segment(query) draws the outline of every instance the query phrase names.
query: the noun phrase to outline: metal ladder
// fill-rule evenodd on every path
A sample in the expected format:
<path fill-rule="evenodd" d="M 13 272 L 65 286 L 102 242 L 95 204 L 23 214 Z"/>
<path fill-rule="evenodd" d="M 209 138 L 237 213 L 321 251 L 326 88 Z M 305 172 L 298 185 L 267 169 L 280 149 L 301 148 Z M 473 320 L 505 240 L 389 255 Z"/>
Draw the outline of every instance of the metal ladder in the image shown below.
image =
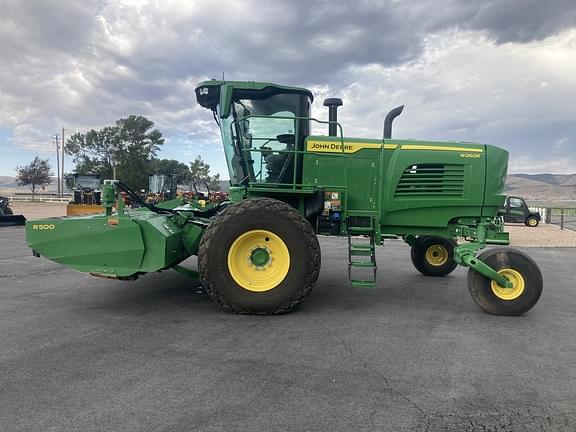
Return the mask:
<path fill-rule="evenodd" d="M 360 226 L 350 226 L 350 218 L 347 225 L 348 231 L 348 274 L 351 284 L 358 287 L 371 288 L 376 286 L 376 281 L 377 267 L 375 253 L 375 229 L 374 218 L 370 217 L 370 227 Z M 352 272 L 354 268 L 367 269 L 372 269 L 372 278 L 360 279 L 352 279 Z M 357 259 L 360 257 L 368 257 L 368 259 Z M 357 241 L 361 239 L 365 241 Z"/>

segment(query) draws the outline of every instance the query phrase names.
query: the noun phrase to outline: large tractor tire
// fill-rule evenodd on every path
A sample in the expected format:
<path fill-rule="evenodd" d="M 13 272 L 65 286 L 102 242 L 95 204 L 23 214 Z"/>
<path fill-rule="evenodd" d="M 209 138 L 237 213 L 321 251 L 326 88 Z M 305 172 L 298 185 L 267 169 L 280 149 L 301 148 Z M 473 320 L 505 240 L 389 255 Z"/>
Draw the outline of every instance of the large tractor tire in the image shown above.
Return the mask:
<path fill-rule="evenodd" d="M 454 259 L 454 249 L 457 244 L 454 240 L 432 236 L 425 236 L 417 238 L 411 249 L 411 259 L 414 266 L 420 273 L 429 276 L 444 276 L 449 274 L 458 266 Z"/>
<path fill-rule="evenodd" d="M 316 235 L 310 223 L 292 207 L 284 202 L 268 198 L 256 198 L 245 200 L 230 206 L 214 217 L 203 235 L 199 249 L 199 271 L 208 295 L 228 312 L 266 315 L 289 312 L 307 296 L 311 293 L 319 274 L 320 266 L 320 249 Z"/>
<path fill-rule="evenodd" d="M 470 268 L 468 274 L 468 288 L 473 299 L 484 311 L 496 315 L 520 315 L 531 309 L 537 302 L 542 294 L 543 282 L 541 271 L 533 260 L 525 254 L 517 250 L 510 248 L 501 247 L 487 250 L 477 257 L 513 283 L 513 288 L 506 288 L 493 281 Z"/>

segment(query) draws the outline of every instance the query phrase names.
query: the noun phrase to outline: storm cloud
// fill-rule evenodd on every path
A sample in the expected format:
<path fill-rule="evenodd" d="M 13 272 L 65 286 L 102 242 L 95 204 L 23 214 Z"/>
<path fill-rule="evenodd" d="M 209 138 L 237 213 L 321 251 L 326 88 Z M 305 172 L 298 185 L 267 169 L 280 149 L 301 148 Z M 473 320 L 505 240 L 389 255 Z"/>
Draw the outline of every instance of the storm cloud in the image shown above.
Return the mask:
<path fill-rule="evenodd" d="M 31 2 L 0 0 L 0 101 L 0 174 L 13 175 L 13 166 L 50 151 L 49 137 L 63 126 L 72 131 L 104 126 L 130 114 L 143 114 L 155 121 L 168 140 L 161 156 L 187 161 L 199 153 L 227 177 L 217 134 L 209 113 L 196 106 L 193 90 L 199 81 L 210 78 L 271 81 L 309 87 L 317 94 L 314 115 L 323 118 L 322 97 L 339 96 L 345 100 L 341 115 L 346 135 L 380 137 L 383 117 L 388 109 L 403 102 L 408 108 L 398 120 L 394 136 L 435 139 L 471 140 L 497 144 L 511 151 L 511 169 L 516 172 L 575 172 L 576 64 L 576 3 L 572 1 L 506 0 L 480 1 L 463 0 L 383 1 L 289 1 L 259 2 L 251 0 L 221 1 L 53 1 Z"/>

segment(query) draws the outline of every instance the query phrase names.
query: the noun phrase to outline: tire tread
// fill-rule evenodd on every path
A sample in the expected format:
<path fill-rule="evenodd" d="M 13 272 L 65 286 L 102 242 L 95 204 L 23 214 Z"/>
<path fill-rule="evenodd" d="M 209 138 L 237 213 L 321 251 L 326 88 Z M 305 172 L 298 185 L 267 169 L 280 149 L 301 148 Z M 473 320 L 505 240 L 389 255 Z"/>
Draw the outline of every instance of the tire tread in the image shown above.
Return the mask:
<path fill-rule="evenodd" d="M 281 201 L 263 197 L 257 197 L 244 200 L 229 206 L 223 211 L 215 216 L 203 234 L 199 248 L 198 257 L 199 269 L 204 288 L 210 298 L 228 312 L 240 314 L 255 314 L 250 310 L 242 307 L 229 301 L 219 293 L 217 288 L 210 283 L 211 277 L 208 262 L 209 252 L 213 246 L 214 240 L 222 227 L 228 224 L 233 224 L 247 213 L 260 210 L 263 206 L 282 216 L 286 223 L 291 223 L 298 226 L 306 242 L 306 248 L 314 264 L 313 269 L 306 274 L 304 285 L 296 297 L 290 299 L 284 304 L 280 305 L 274 309 L 256 312 L 257 315 L 275 315 L 289 312 L 311 293 L 319 276 L 321 258 L 320 249 L 316 235 L 310 223 L 293 207 Z"/>

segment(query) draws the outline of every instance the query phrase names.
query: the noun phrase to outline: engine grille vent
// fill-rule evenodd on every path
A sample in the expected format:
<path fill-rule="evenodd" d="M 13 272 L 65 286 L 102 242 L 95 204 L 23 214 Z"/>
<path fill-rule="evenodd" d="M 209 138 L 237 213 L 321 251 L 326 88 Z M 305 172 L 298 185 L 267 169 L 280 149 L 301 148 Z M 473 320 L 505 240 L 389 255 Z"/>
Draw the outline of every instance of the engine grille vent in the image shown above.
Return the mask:
<path fill-rule="evenodd" d="M 408 166 L 404 171 L 398 183 L 394 197 L 432 196 L 441 197 L 462 197 L 464 192 L 464 187 L 465 169 L 464 165 L 434 164 L 420 164 Z"/>

